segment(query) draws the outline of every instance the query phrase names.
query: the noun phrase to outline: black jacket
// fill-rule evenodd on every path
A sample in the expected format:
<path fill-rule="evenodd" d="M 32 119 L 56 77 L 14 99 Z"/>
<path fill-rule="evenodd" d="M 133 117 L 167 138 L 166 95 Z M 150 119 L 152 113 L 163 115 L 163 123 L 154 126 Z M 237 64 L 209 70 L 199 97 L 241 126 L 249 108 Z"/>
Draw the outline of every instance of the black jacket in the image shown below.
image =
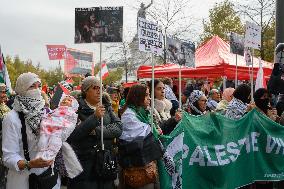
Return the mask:
<path fill-rule="evenodd" d="M 160 123 L 160 125 L 159 125 L 162 130 L 164 135 L 169 135 L 175 128 L 178 123 L 178 120 L 177 122 L 173 116 L 172 118 L 170 118 L 167 120 Z"/>
<path fill-rule="evenodd" d="M 68 139 L 68 143 L 69 142 L 73 148 L 83 168 L 83 172 L 78 176 L 71 180 L 74 184 L 81 182 L 82 184 L 80 189 L 91 187 L 93 185 L 85 185 L 84 183 L 90 182 L 91 183 L 96 179 L 93 173 L 94 165 L 95 158 L 94 158 L 96 147 L 100 145 L 101 126 L 100 119 L 97 119 L 94 115 L 94 110 L 89 107 L 86 103 L 84 99 L 79 99 L 78 118 L 78 124 L 73 132 Z M 110 103 L 107 98 L 103 95 L 103 104 L 106 110 L 103 121 L 104 127 L 103 131 L 104 137 L 104 143 L 105 149 L 111 149 L 115 146 L 114 139 L 119 137 L 122 132 L 122 124 L 113 111 Z"/>

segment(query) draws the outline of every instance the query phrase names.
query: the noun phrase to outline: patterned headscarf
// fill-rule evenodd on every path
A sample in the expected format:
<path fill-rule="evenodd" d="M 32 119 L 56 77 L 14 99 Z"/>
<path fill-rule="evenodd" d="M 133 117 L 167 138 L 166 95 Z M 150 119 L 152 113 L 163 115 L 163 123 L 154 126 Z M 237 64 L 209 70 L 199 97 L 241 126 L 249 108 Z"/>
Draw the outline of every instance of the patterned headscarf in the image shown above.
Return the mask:
<path fill-rule="evenodd" d="M 194 110 L 196 112 L 202 115 L 204 113 L 202 112 L 198 109 L 198 108 L 193 105 L 193 104 L 199 100 L 202 96 L 205 96 L 203 92 L 198 90 L 193 90 L 193 91 L 190 96 L 189 99 L 189 104 L 190 108 Z"/>
<path fill-rule="evenodd" d="M 16 94 L 21 96 L 25 96 L 26 93 L 31 85 L 37 82 L 41 82 L 40 78 L 36 74 L 29 72 L 25 73 L 24 73 L 19 76 L 16 82 L 15 90 Z"/>
<path fill-rule="evenodd" d="M 189 98 L 191 103 L 193 104 L 197 101 L 203 96 L 204 96 L 204 93 L 201 91 L 197 90 L 193 90 L 193 92 L 191 93 Z"/>
<path fill-rule="evenodd" d="M 40 82 L 39 78 L 36 74 L 28 72 L 29 73 L 24 73 L 19 76 L 16 82 L 16 85 L 15 90 L 17 94 L 14 101 L 13 108 L 15 111 L 24 113 L 25 121 L 26 126 L 31 128 L 33 134 L 37 136 L 39 134 L 40 122 L 42 117 L 44 113 L 44 108 L 45 102 L 43 98 L 35 98 L 27 95 L 27 92 L 30 86 L 36 82 Z"/>

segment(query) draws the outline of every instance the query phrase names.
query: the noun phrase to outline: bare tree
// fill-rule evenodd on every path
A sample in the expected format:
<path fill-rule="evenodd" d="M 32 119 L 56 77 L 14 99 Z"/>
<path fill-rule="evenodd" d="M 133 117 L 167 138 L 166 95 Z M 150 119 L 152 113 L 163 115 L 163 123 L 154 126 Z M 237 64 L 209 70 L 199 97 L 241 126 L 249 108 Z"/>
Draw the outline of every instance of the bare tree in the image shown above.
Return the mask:
<path fill-rule="evenodd" d="M 155 1 L 148 11 L 149 16 L 155 21 L 157 21 L 160 26 L 161 24 L 164 34 L 179 38 L 184 39 L 189 36 L 193 30 L 192 27 L 194 22 L 192 14 L 191 16 L 186 13 L 190 12 L 190 5 L 191 0 L 158 0 L 160 1 Z"/>
<path fill-rule="evenodd" d="M 265 56 L 264 49 L 264 45 L 265 41 L 270 40 L 265 36 L 265 32 L 269 29 L 275 20 L 275 0 L 251 0 L 249 1 L 236 1 L 236 6 L 240 14 L 244 16 L 245 18 L 249 18 L 251 21 L 260 26 L 261 26 L 262 30 L 261 37 L 261 46 L 260 55 L 263 60 Z"/>
<path fill-rule="evenodd" d="M 148 14 L 150 18 L 154 21 L 158 22 L 158 23 L 162 28 L 163 33 L 164 37 L 164 43 L 165 45 L 166 39 L 166 37 L 169 36 L 173 38 L 188 40 L 189 36 L 193 36 L 194 21 L 193 16 L 189 13 L 191 8 L 191 0 L 158 0 L 153 3 L 153 4 L 148 10 Z M 162 58 L 164 63 L 166 63 L 166 57 L 167 59 L 165 46 L 164 46 L 164 50 L 163 57 L 160 58 Z"/>

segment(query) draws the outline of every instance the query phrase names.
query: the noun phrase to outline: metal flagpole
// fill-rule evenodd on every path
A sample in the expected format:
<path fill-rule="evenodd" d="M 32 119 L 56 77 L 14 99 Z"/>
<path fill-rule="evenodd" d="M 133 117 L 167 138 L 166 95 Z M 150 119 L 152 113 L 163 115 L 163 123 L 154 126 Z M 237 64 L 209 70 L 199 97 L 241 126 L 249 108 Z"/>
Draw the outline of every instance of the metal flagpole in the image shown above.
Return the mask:
<path fill-rule="evenodd" d="M 227 89 L 226 88 L 226 85 L 227 77 L 225 76 L 221 77 L 223 78 L 223 90 Z"/>
<path fill-rule="evenodd" d="M 155 64 L 153 58 L 153 53 L 151 53 L 152 70 L 152 76 L 151 91 L 151 124 L 152 130 L 153 132 L 154 124 L 153 114 L 154 112 L 154 68 Z"/>
<path fill-rule="evenodd" d="M 238 59 L 237 58 L 237 53 L 236 56 L 236 71 L 235 75 L 236 73 L 235 78 L 235 90 L 237 88 L 238 78 L 238 67 L 237 63 Z"/>
<path fill-rule="evenodd" d="M 179 70 L 179 109 L 180 111 L 182 107 L 181 96 L 181 65 L 180 63 Z"/>
<path fill-rule="evenodd" d="M 99 58 L 100 64 L 100 105 L 102 105 L 102 94 L 103 90 L 101 89 L 103 89 L 102 78 L 102 60 L 101 62 L 102 54 L 102 42 L 100 42 L 100 54 Z M 103 117 L 101 117 L 101 147 L 103 151 L 104 149 L 103 134 Z"/>
<path fill-rule="evenodd" d="M 252 47 L 252 57 L 251 55 L 252 63 L 251 78 L 251 101 L 254 102 L 253 93 L 254 93 L 254 89 L 253 82 L 254 82 L 253 77 L 254 70 L 253 72 L 253 70 L 254 66 L 253 68 L 254 56 L 254 50 Z"/>

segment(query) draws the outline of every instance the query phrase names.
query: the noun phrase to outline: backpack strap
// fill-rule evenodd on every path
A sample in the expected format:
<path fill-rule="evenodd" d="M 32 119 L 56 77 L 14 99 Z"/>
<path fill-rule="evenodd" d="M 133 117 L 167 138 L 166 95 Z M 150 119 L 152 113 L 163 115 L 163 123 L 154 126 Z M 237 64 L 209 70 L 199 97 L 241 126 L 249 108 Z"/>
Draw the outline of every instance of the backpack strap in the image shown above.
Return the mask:
<path fill-rule="evenodd" d="M 25 159 L 28 161 L 30 161 L 28 146 L 27 140 L 26 127 L 25 121 L 24 114 L 23 112 L 18 112 L 20 120 L 21 120 L 21 126 L 22 124 L 21 131 L 22 137 L 23 147 Z"/>

